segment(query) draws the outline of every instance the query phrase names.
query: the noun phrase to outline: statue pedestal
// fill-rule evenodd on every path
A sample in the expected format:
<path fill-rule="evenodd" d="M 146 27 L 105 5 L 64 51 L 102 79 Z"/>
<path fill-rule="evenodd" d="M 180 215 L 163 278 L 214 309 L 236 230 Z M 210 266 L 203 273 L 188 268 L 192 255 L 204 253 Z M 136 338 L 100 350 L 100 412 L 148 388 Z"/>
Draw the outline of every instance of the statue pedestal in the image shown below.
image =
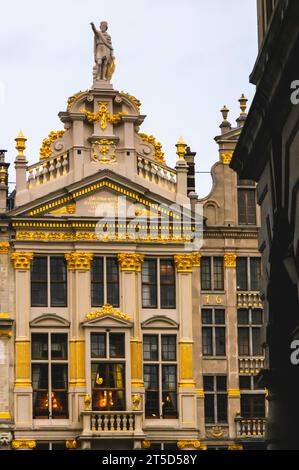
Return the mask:
<path fill-rule="evenodd" d="M 109 82 L 106 80 L 99 80 L 95 79 L 93 82 L 92 89 L 105 89 L 105 90 L 109 89 L 113 89 L 113 85 Z"/>

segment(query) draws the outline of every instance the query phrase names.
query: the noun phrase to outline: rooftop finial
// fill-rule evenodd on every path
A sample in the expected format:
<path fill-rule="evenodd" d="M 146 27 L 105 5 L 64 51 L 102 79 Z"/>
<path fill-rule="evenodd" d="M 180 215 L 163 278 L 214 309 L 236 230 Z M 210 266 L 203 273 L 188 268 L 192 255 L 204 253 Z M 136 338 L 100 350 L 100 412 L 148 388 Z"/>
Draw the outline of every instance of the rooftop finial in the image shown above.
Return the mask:
<path fill-rule="evenodd" d="M 28 140 L 24 137 L 24 136 L 21 130 L 20 131 L 18 135 L 15 139 L 16 143 L 16 147 L 15 147 L 18 151 L 18 155 L 20 156 L 24 156 L 24 151 L 26 148 L 25 142 Z"/>
<path fill-rule="evenodd" d="M 229 110 L 225 104 L 222 109 L 220 111 L 222 114 L 223 120 L 221 124 L 220 125 L 220 129 L 221 127 L 222 134 L 230 130 L 231 129 L 231 125 L 229 121 L 227 120 L 229 112 Z"/>
<path fill-rule="evenodd" d="M 247 115 L 247 111 L 246 113 L 248 99 L 246 98 L 244 94 L 242 94 L 239 100 L 241 112 L 241 115 Z"/>
<path fill-rule="evenodd" d="M 223 121 L 227 121 L 228 113 L 229 115 L 229 110 L 225 104 L 222 109 L 219 111 L 221 112 L 223 117 Z"/>
<path fill-rule="evenodd" d="M 176 145 L 177 149 L 177 152 L 176 152 L 179 157 L 179 160 L 185 160 L 186 150 L 187 145 L 184 140 L 182 136 L 181 136 L 178 141 Z"/>

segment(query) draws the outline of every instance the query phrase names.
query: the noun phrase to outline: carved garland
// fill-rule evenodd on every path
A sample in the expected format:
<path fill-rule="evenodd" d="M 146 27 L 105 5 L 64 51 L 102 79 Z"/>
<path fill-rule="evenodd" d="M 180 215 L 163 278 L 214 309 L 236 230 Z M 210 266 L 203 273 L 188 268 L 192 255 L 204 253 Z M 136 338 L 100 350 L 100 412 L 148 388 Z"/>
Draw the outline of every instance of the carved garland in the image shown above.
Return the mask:
<path fill-rule="evenodd" d="M 154 149 L 154 157 L 157 162 L 161 164 L 166 164 L 166 162 L 164 158 L 164 154 L 162 150 L 162 145 L 161 143 L 156 141 L 155 137 L 152 135 L 148 135 L 144 133 L 138 133 L 138 135 L 143 141 L 153 145 Z"/>
<path fill-rule="evenodd" d="M 54 141 L 60 138 L 64 135 L 65 131 L 66 130 L 61 130 L 57 131 L 53 131 L 49 133 L 48 138 L 43 139 L 41 148 L 40 149 L 40 160 L 48 158 L 52 155 L 53 152 L 51 146 Z"/>
<path fill-rule="evenodd" d="M 119 310 L 114 309 L 112 305 L 108 304 L 104 304 L 102 308 L 99 310 L 97 310 L 86 315 L 86 320 L 91 320 L 96 318 L 100 318 L 107 315 L 111 315 L 117 318 L 119 318 L 126 321 L 130 321 L 130 317 L 126 314 L 118 311 Z"/>

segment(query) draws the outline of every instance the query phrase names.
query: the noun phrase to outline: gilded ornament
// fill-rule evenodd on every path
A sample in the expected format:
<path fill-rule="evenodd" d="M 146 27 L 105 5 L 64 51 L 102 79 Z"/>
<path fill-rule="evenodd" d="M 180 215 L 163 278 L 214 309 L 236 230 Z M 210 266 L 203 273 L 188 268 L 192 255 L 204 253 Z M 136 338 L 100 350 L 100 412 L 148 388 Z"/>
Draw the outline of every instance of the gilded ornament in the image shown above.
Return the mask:
<path fill-rule="evenodd" d="M 201 448 L 201 444 L 199 440 L 185 440 L 181 441 L 178 441 L 177 443 L 177 447 L 182 450 L 186 448 L 194 448 L 192 449 L 198 450 Z"/>
<path fill-rule="evenodd" d="M 67 449 L 72 450 L 77 448 L 77 441 L 75 440 L 66 440 L 65 444 Z"/>
<path fill-rule="evenodd" d="M 148 135 L 144 133 L 138 133 L 138 135 L 143 141 L 153 145 L 154 149 L 154 159 L 159 163 L 163 165 L 167 163 L 166 162 L 164 158 L 164 154 L 162 150 L 162 145 L 161 143 L 156 141 L 155 137 L 152 135 Z"/>
<path fill-rule="evenodd" d="M 149 449 L 151 446 L 151 441 L 147 440 L 143 440 L 142 443 L 142 449 Z"/>
<path fill-rule="evenodd" d="M 0 420 L 11 420 L 12 417 L 10 412 L 0 412 Z"/>
<path fill-rule="evenodd" d="M 239 398 L 240 396 L 240 389 L 229 389 L 228 392 L 228 397 L 230 397 Z"/>
<path fill-rule="evenodd" d="M 76 203 L 73 203 L 66 205 L 54 210 L 50 211 L 50 214 L 57 215 L 71 215 L 75 214 L 76 210 Z"/>
<path fill-rule="evenodd" d="M 54 131 L 50 132 L 47 138 L 43 139 L 41 148 L 40 149 L 40 160 L 45 159 L 51 157 L 51 156 L 53 152 L 51 147 L 52 143 L 60 138 L 64 135 L 65 131 L 66 130 L 61 130 L 57 131 Z"/>
<path fill-rule="evenodd" d="M 126 112 L 121 112 L 114 114 L 110 114 L 108 110 L 108 102 L 98 102 L 99 108 L 99 110 L 95 113 L 90 112 L 83 109 L 79 110 L 86 115 L 88 121 L 92 123 L 99 122 L 100 122 L 100 126 L 104 131 L 107 127 L 108 122 L 109 123 L 114 124 L 118 124 L 121 120 L 123 116 L 129 114 Z"/>
<path fill-rule="evenodd" d="M 92 410 L 91 409 L 91 398 L 89 394 L 85 394 L 84 399 L 85 410 L 88 411 Z"/>
<path fill-rule="evenodd" d="M 245 450 L 244 449 L 242 444 L 232 444 L 228 446 L 228 450 L 239 451 Z"/>
<path fill-rule="evenodd" d="M 79 98 L 88 92 L 88 90 L 84 90 L 86 91 L 80 91 L 76 93 L 70 97 L 68 98 L 67 105 L 67 111 L 70 112 L 73 105 Z"/>
<path fill-rule="evenodd" d="M 140 409 L 141 401 L 141 396 L 138 394 L 134 394 L 132 397 L 133 410 L 137 411 L 138 410 Z"/>
<path fill-rule="evenodd" d="M 101 139 L 101 140 L 95 142 L 92 146 L 92 160 L 98 163 L 104 164 L 108 164 L 115 163 L 116 161 L 115 151 L 116 147 L 114 141 L 105 139 Z"/>
<path fill-rule="evenodd" d="M 235 268 L 236 266 L 236 261 L 237 255 L 233 253 L 226 253 L 224 256 L 224 266 L 227 268 Z"/>
<path fill-rule="evenodd" d="M 15 270 L 16 269 L 27 269 L 29 270 L 31 266 L 31 262 L 33 259 L 33 253 L 25 252 L 15 252 L 11 254 L 11 260 L 13 261 Z"/>
<path fill-rule="evenodd" d="M 118 254 L 118 260 L 122 271 L 133 271 L 140 272 L 141 270 L 141 266 L 144 260 L 144 255 L 135 253 L 120 253 L 122 254 Z"/>
<path fill-rule="evenodd" d="M 18 151 L 18 155 L 20 156 L 24 156 L 24 150 L 26 149 L 26 145 L 25 143 L 27 140 L 24 136 L 21 130 L 18 135 L 15 139 L 16 143 L 16 147 L 15 147 Z"/>
<path fill-rule="evenodd" d="M 223 436 L 224 432 L 222 428 L 218 426 L 214 426 L 213 428 L 212 426 L 211 433 L 212 437 L 217 438 L 219 438 Z"/>
<path fill-rule="evenodd" d="M 34 449 L 36 446 L 36 441 L 34 440 L 13 440 L 11 446 L 12 444 L 12 448 L 17 450 L 24 449 Z"/>
<path fill-rule="evenodd" d="M 175 263 L 177 270 L 177 272 L 182 273 L 191 273 L 194 266 L 199 266 L 200 257 L 198 253 L 195 254 L 191 253 L 193 254 L 175 255 L 174 257 Z"/>
<path fill-rule="evenodd" d="M 221 160 L 223 164 L 228 165 L 229 165 L 232 159 L 233 153 L 234 152 L 231 151 L 227 152 L 221 152 L 220 155 Z"/>
<path fill-rule="evenodd" d="M 91 262 L 93 258 L 93 254 L 91 253 L 77 252 L 72 252 L 70 253 L 66 253 L 65 256 L 66 261 L 67 259 L 68 270 L 90 270 L 91 266 Z"/>
<path fill-rule="evenodd" d="M 135 97 L 134 96 L 129 94 L 122 91 L 119 94 L 129 99 L 136 108 L 138 112 L 140 112 L 141 102 Z"/>
<path fill-rule="evenodd" d="M 0 254 L 8 254 L 10 246 L 9 242 L 0 242 Z"/>
<path fill-rule="evenodd" d="M 119 311 L 113 308 L 113 306 L 109 304 L 104 304 L 102 308 L 98 310 L 92 312 L 86 315 L 86 320 L 91 320 L 96 318 L 100 318 L 107 315 L 111 315 L 117 318 L 119 318 L 126 321 L 130 321 L 130 317 L 126 314 Z"/>

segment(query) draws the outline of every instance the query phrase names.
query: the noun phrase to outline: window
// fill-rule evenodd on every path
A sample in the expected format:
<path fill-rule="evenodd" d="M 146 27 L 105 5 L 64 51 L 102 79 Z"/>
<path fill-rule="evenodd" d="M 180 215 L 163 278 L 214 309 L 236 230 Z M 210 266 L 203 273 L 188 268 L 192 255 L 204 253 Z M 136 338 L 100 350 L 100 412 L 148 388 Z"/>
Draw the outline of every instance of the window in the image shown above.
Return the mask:
<path fill-rule="evenodd" d="M 121 410 L 125 410 L 125 335 L 122 333 L 108 333 L 91 333 L 91 377 L 92 399 L 92 409 L 102 411 Z"/>
<path fill-rule="evenodd" d="M 202 309 L 202 340 L 203 356 L 225 356 L 226 352 L 225 317 L 225 309 Z"/>
<path fill-rule="evenodd" d="M 33 418 L 38 419 L 49 419 L 47 418 L 57 419 L 68 418 L 68 367 L 67 358 L 68 360 L 67 334 L 63 333 L 32 333 L 32 348 L 31 352 L 32 364 L 33 407 Z"/>
<path fill-rule="evenodd" d="M 216 424 L 227 423 L 227 380 L 226 376 L 219 375 L 215 376 L 209 376 L 207 375 L 203 377 L 204 389 L 205 399 L 204 397 L 205 413 L 205 424 Z"/>
<path fill-rule="evenodd" d="M 261 269 L 261 259 L 257 257 L 238 257 L 237 260 L 236 274 L 237 276 L 237 290 L 246 291 L 257 291 L 260 289 Z"/>
<path fill-rule="evenodd" d="M 261 343 L 261 330 L 263 322 L 263 311 L 259 309 L 239 309 L 237 315 L 238 313 L 238 344 L 239 356 L 262 356 L 263 354 Z"/>
<path fill-rule="evenodd" d="M 257 384 L 256 376 L 252 375 L 247 376 L 240 376 L 239 380 L 241 395 L 241 414 L 242 418 L 265 418 L 265 395 L 263 390 L 262 392 L 260 388 Z"/>
<path fill-rule="evenodd" d="M 173 259 L 160 258 L 162 259 L 146 259 L 142 266 L 142 304 L 143 308 L 161 308 L 170 309 L 176 307 L 175 271 Z"/>
<path fill-rule="evenodd" d="M 38 256 L 34 257 L 31 269 L 31 307 L 67 307 L 67 275 L 66 262 L 63 257 L 50 256 Z"/>
<path fill-rule="evenodd" d="M 256 225 L 256 190 L 251 181 L 249 180 L 239 180 L 238 183 L 239 186 L 237 190 L 238 200 L 238 221 L 239 225 Z"/>
<path fill-rule="evenodd" d="M 223 257 L 201 257 L 201 290 L 213 291 L 211 290 L 222 291 L 224 288 L 224 272 Z"/>
<path fill-rule="evenodd" d="M 91 277 L 91 296 L 92 306 L 101 306 L 107 303 L 115 307 L 119 307 L 119 267 L 117 258 L 111 257 L 103 258 L 105 257 L 95 257 L 92 262 Z"/>
<path fill-rule="evenodd" d="M 178 418 L 177 403 L 177 370 L 176 335 L 144 335 L 143 340 L 143 348 L 145 395 L 145 414 L 146 418 L 158 419 L 161 418 Z"/>

